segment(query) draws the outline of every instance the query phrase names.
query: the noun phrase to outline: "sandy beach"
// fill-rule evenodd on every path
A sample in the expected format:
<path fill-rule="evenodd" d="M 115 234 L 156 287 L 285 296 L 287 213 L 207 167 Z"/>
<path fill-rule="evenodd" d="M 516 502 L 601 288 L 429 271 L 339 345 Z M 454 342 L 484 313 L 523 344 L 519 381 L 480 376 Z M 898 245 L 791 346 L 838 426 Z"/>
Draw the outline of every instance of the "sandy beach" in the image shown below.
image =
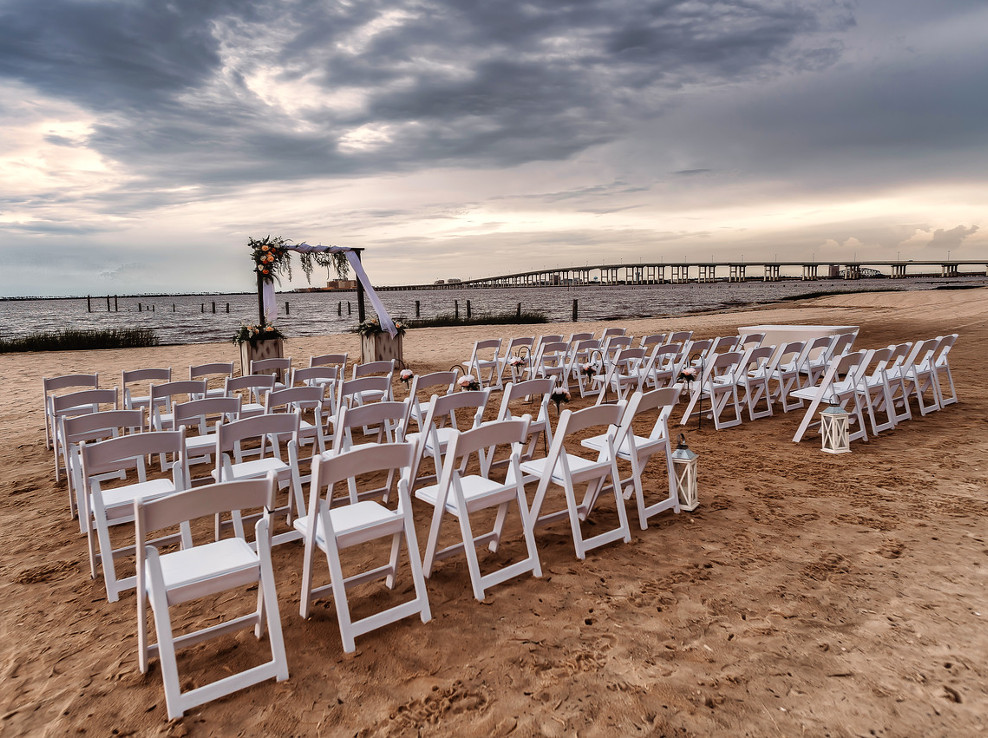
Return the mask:
<path fill-rule="evenodd" d="M 663 513 L 643 532 L 632 517 L 632 543 L 608 545 L 577 561 L 565 524 L 536 531 L 544 577 L 521 577 L 492 588 L 483 604 L 473 598 L 463 557 L 443 560 L 427 583 L 434 619 L 425 625 L 414 617 L 357 639 L 357 653 L 344 655 L 332 604 L 321 600 L 309 621 L 298 616 L 303 547 L 298 542 L 277 547 L 274 559 L 291 679 L 264 683 L 167 721 L 160 669 L 141 675 L 137 666 L 134 592 L 108 604 L 101 580 L 90 580 L 85 539 L 68 515 L 64 482 L 55 485 L 51 453 L 45 448 L 41 377 L 98 370 L 105 386 L 116 385 L 122 369 L 170 365 L 183 378 L 190 364 L 232 360 L 238 353 L 231 343 L 0 356 L 8 397 L 0 412 L 9 460 L 0 469 L 2 552 L 0 569 L 0 735 L 231 735 L 616 736 L 651 735 L 972 736 L 988 731 L 988 384 L 984 364 L 988 342 L 988 288 L 964 290 L 838 295 L 729 313 L 623 321 L 630 335 L 691 328 L 702 338 L 735 333 L 739 326 L 768 323 L 859 325 L 858 347 L 871 348 L 955 332 L 961 334 L 950 356 L 960 403 L 925 417 L 917 417 L 839 457 L 821 453 L 817 436 L 798 445 L 790 441 L 803 414 L 797 410 L 723 431 L 688 425 L 689 445 L 699 454 L 700 508 L 693 513 Z M 594 330 L 609 324 L 560 324 L 415 330 L 405 336 L 405 361 L 417 372 L 440 370 L 467 359 L 476 338 Z M 231 640 L 193 647 L 179 665 L 189 681 L 259 661 L 268 647 L 245 631 Z M 313 355 L 343 350 L 360 359 L 356 335 L 288 340 L 287 351 L 300 367 Z M 365 584 L 353 595 L 362 611 L 379 608 L 412 589 L 406 574 L 393 591 Z M 205 624 L 228 596 L 190 609 L 189 620 Z M 511 534 L 493 561 L 516 559 L 524 544 Z M 419 507 L 415 513 L 421 548 L 432 510 Z M 654 465 L 646 481 L 662 485 L 664 471 Z M 604 504 L 597 517 L 605 525 L 614 512 Z"/>

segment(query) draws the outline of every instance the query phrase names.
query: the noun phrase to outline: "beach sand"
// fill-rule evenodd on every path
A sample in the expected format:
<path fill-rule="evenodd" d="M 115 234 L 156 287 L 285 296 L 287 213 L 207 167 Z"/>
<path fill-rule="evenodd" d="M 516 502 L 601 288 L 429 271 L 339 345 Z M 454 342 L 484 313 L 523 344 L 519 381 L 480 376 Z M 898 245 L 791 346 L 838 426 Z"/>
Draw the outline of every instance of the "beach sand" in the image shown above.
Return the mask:
<path fill-rule="evenodd" d="M 6 399 L 0 411 L 8 461 L 0 469 L 0 602 L 0 735 L 561 735 L 600 736 L 661 735 L 967 736 L 984 733 L 988 724 L 988 384 L 984 367 L 988 337 L 988 289 L 839 295 L 743 311 L 621 323 L 634 335 L 689 327 L 702 337 L 733 333 L 738 326 L 765 323 L 861 325 L 860 348 L 959 332 L 951 358 L 960 403 L 915 419 L 838 457 L 820 453 L 818 436 L 797 445 L 791 441 L 802 412 L 783 414 L 720 432 L 690 423 L 689 444 L 699 454 L 700 508 L 692 513 L 662 513 L 642 532 L 632 511 L 632 543 L 608 545 L 577 561 L 565 523 L 536 531 L 544 577 L 519 577 L 492 589 L 483 605 L 473 599 L 463 558 L 442 560 L 427 585 L 434 619 L 425 625 L 414 617 L 359 638 L 355 655 L 343 655 L 333 606 L 322 600 L 307 622 L 298 617 L 302 545 L 283 544 L 274 555 L 291 677 L 284 683 L 267 682 L 167 721 L 160 671 L 155 663 L 147 677 L 137 671 L 134 592 L 110 605 L 100 581 L 89 578 L 85 541 L 68 515 L 64 483 L 55 486 L 50 452 L 44 448 L 41 377 L 96 370 L 110 387 L 124 368 L 170 365 L 180 377 L 189 364 L 232 359 L 237 349 L 228 344 L 0 356 Z M 465 359 L 477 337 L 601 329 L 602 323 L 414 330 L 405 337 L 406 359 L 415 371 L 440 370 Z M 199 645 L 180 661 L 187 684 L 263 659 L 268 645 L 245 631 L 230 640 Z M 309 356 L 343 349 L 360 358 L 355 335 L 336 335 L 287 342 L 296 365 L 306 365 Z M 366 584 L 352 594 L 359 613 L 378 608 L 411 591 L 406 568 L 394 591 Z M 508 561 L 522 550 L 516 528 L 500 551 L 487 560 Z M 430 510 L 416 507 L 420 546 L 424 545 Z M 214 601 L 191 609 L 190 620 L 208 622 Z M 601 526 L 613 520 L 612 502 L 594 513 Z M 649 484 L 662 485 L 662 471 L 653 469 Z"/>

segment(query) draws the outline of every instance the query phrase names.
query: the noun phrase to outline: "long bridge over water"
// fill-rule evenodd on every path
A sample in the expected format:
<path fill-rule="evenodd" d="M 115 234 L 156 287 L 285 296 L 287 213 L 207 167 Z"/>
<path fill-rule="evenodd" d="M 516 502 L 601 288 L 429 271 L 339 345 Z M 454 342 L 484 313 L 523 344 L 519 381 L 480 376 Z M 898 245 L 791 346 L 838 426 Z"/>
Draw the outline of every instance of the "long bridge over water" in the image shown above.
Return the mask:
<path fill-rule="evenodd" d="M 721 281 L 736 282 L 755 280 L 770 282 L 786 279 L 816 280 L 821 279 L 838 279 L 855 280 L 867 276 L 885 276 L 895 279 L 923 276 L 955 277 L 985 275 L 988 268 L 988 259 L 960 260 L 856 260 L 850 261 L 729 261 L 725 262 L 711 261 L 609 264 L 542 269 L 468 280 L 450 279 L 428 284 L 378 287 L 383 290 L 486 288 L 605 285 L 635 285 Z M 881 273 L 882 266 L 888 268 L 889 274 Z"/>

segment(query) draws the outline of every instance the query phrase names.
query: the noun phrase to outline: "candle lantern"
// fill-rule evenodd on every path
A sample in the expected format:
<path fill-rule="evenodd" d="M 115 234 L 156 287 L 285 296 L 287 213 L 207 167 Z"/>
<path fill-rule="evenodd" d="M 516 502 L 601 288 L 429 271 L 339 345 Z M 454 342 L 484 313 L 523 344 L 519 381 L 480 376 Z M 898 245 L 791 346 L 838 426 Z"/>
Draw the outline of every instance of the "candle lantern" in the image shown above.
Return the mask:
<path fill-rule="evenodd" d="M 827 453 L 834 454 L 850 453 L 849 438 L 849 414 L 837 404 L 833 404 L 821 413 L 821 424 L 822 450 Z"/>
<path fill-rule="evenodd" d="M 680 441 L 677 447 L 671 454 L 675 475 L 678 496 L 681 510 L 692 511 L 699 506 L 697 487 L 697 463 L 698 455 L 687 447 L 685 440 L 685 435 L 680 433 Z"/>

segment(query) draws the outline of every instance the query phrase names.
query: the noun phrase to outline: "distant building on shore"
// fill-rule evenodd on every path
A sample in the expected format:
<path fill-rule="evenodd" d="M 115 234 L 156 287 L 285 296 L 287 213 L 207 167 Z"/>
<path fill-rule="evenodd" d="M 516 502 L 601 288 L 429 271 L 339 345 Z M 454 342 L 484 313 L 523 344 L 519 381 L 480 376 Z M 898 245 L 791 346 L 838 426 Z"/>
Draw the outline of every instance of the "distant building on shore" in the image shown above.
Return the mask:
<path fill-rule="evenodd" d="M 353 279 L 335 279 L 327 281 L 326 288 L 327 290 L 336 291 L 353 291 L 357 289 L 357 280 Z"/>

